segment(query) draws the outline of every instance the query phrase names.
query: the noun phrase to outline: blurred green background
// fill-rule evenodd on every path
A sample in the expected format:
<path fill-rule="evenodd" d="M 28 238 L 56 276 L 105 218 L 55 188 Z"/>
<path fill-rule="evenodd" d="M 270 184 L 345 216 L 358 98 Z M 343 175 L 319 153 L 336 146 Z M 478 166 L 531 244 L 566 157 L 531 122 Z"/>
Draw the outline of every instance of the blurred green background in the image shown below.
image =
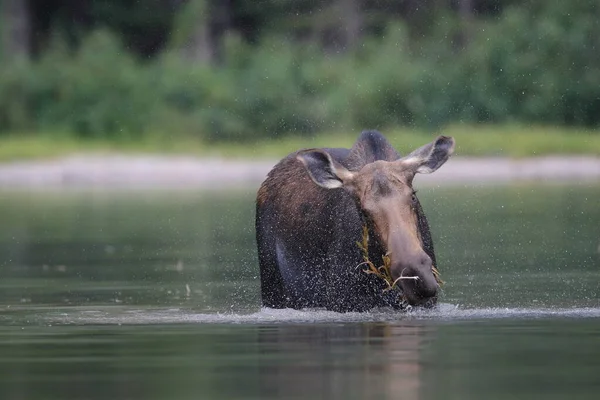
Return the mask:
<path fill-rule="evenodd" d="M 505 150 L 492 154 L 525 155 L 541 153 L 600 153 L 600 4 L 596 1 L 518 0 L 143 0 L 0 0 L 0 142 L 5 149 L 0 158 L 57 154 L 87 142 L 88 147 L 187 151 L 261 141 L 306 139 L 325 133 L 354 138 L 361 129 L 379 129 L 411 136 L 443 130 L 465 135 L 461 141 L 463 154 L 485 154 L 486 143 Z M 545 144 L 536 152 L 537 143 Z"/>

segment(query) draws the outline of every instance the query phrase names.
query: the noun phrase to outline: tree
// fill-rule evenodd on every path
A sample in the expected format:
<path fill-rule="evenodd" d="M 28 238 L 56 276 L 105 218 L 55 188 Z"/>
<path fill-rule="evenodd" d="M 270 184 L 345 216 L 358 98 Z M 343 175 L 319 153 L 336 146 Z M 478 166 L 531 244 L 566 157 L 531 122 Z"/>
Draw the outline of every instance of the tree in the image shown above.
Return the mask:
<path fill-rule="evenodd" d="M 30 49 L 30 32 L 31 26 L 29 12 L 29 5 L 27 0 L 0 0 L 0 50 L 3 58 L 9 59 L 28 56 Z"/>
<path fill-rule="evenodd" d="M 214 53 L 210 33 L 210 19 L 208 14 L 210 3 L 206 0 L 188 0 L 185 4 L 181 5 L 175 19 L 172 34 L 172 46 L 179 50 L 182 56 L 190 61 L 203 62 L 209 62 L 213 60 Z"/>
<path fill-rule="evenodd" d="M 346 49 L 353 48 L 359 42 L 362 22 L 361 7 L 359 0 L 338 0 L 338 7 L 340 8 L 341 28 L 340 26 L 341 34 L 341 48 Z"/>
<path fill-rule="evenodd" d="M 473 17 L 473 0 L 459 0 L 459 8 L 458 10 L 460 17 L 462 28 L 461 36 L 462 47 L 467 46 L 471 40 L 471 29 Z"/>

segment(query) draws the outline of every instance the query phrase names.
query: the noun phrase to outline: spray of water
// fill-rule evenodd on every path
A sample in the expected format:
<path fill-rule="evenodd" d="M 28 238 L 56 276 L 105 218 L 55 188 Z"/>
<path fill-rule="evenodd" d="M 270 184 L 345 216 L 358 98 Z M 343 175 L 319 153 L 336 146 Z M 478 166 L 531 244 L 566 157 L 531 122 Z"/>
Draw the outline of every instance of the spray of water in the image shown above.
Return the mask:
<path fill-rule="evenodd" d="M 432 309 L 416 309 L 408 313 L 384 309 L 361 313 L 340 313 L 324 310 L 300 310 L 263 308 L 256 312 L 242 313 L 231 312 L 223 313 L 197 313 L 182 309 L 117 309 L 76 311 L 69 313 L 49 313 L 42 317 L 46 322 L 56 324 L 165 324 L 188 323 L 241 324 L 318 323 L 352 323 L 375 322 L 397 322 L 406 320 L 453 321 L 468 321 L 478 319 L 528 319 L 551 318 L 600 318 L 600 308 L 485 308 L 467 309 L 447 303 L 443 303 Z"/>

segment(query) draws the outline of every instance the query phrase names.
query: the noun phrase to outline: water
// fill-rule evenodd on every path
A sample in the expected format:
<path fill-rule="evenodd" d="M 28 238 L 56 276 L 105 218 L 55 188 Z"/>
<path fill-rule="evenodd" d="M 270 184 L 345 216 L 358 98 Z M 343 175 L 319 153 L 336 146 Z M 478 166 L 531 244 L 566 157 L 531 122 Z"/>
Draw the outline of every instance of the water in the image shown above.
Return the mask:
<path fill-rule="evenodd" d="M 600 356 L 600 185 L 538 185 L 522 183 L 507 186 L 421 187 L 419 193 L 432 226 L 442 277 L 447 282 L 438 309 L 404 314 L 387 310 L 342 314 L 319 310 L 302 311 L 261 309 L 253 227 L 253 189 L 226 192 L 162 191 L 0 192 L 0 399 L 357 398 L 457 399 L 474 398 L 596 398 L 600 386 L 598 360 Z"/>

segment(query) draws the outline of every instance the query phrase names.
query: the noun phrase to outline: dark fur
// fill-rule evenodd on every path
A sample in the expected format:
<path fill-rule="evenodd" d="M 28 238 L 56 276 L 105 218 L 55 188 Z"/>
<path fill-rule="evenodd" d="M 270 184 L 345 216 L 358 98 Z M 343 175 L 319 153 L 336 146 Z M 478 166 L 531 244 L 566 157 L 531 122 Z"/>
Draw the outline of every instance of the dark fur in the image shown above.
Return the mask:
<path fill-rule="evenodd" d="M 363 220 L 352 197 L 343 189 L 328 190 L 317 186 L 310 178 L 304 166 L 296 158 L 297 153 L 292 153 L 277 164 L 270 172 L 258 191 L 256 215 L 256 231 L 260 269 L 262 302 L 264 306 L 276 308 L 292 308 L 321 307 L 338 311 L 362 311 L 381 306 L 399 307 L 400 297 L 397 291 L 383 292 L 384 284 L 379 278 L 366 274 L 356 267 L 364 260 L 355 242 L 361 240 Z M 378 131 L 363 132 L 351 150 L 343 149 L 325 149 L 335 161 L 355 172 L 367 164 L 378 160 L 394 161 L 401 156 Z M 421 241 L 425 251 L 435 263 L 435 256 L 428 224 L 420 204 L 417 208 Z M 377 264 L 381 263 L 383 252 L 376 240 L 371 240 L 369 257 Z"/>

